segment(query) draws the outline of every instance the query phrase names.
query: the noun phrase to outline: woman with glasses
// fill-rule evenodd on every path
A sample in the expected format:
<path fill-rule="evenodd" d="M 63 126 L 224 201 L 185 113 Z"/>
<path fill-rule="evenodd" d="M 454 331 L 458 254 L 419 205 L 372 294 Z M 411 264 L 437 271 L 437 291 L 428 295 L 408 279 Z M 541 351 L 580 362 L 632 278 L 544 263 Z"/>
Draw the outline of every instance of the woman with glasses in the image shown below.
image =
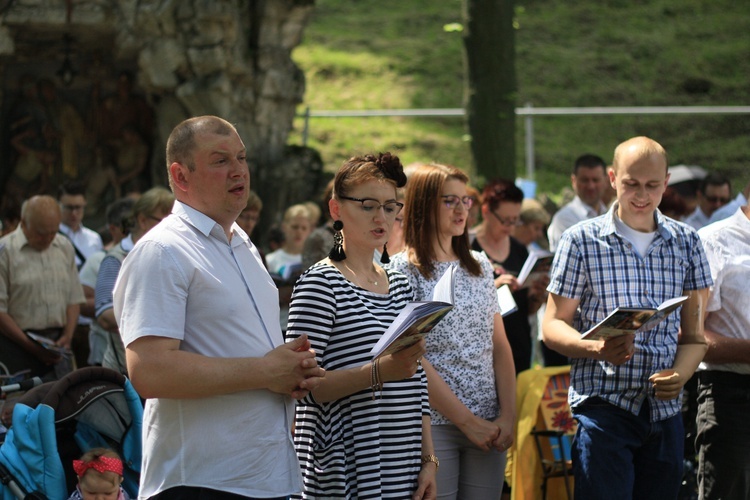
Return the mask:
<path fill-rule="evenodd" d="M 385 270 L 372 260 L 375 250 L 383 251 L 394 223 L 403 206 L 397 199 L 396 189 L 407 183 L 398 157 L 386 154 L 350 158 L 336 174 L 329 207 L 334 229 L 334 246 L 328 257 L 309 268 L 297 281 L 290 305 L 287 341 L 307 334 L 320 366 L 326 369 L 326 375 L 317 388 L 297 404 L 294 440 L 304 479 L 303 498 L 435 498 L 435 475 L 439 464 L 432 447 L 426 377 L 419 361 L 425 352 L 424 340 L 396 353 L 373 360 L 370 351 L 414 294 L 403 274 Z"/>
<path fill-rule="evenodd" d="M 526 246 L 511 235 L 516 226 L 521 224 L 520 216 L 523 198 L 523 193 L 513 182 L 506 180 L 492 180 L 483 189 L 483 201 L 481 209 L 483 220 L 472 233 L 472 249 L 484 253 L 489 259 L 493 267 L 496 287 L 509 286 L 518 307 L 517 311 L 504 316 L 504 325 L 513 354 L 516 374 L 531 367 L 532 337 L 529 315 L 536 313 L 543 300 L 547 280 L 543 278 L 520 287 L 516 278 L 529 254 Z"/>
<path fill-rule="evenodd" d="M 449 266 L 458 265 L 454 279 L 455 306 L 426 337 L 427 353 L 422 363 L 429 382 L 433 442 L 441 463 L 437 478 L 439 498 L 500 499 L 504 479 L 505 451 L 512 445 L 515 414 L 515 376 L 512 356 L 499 311 L 491 264 L 483 254 L 469 250 L 467 219 L 474 200 L 467 192 L 468 177 L 455 167 L 440 165 L 423 165 L 411 174 L 406 190 L 404 227 L 406 251 L 394 256 L 387 267 L 405 274 L 414 290 L 416 300 L 430 300 L 436 283 Z"/>

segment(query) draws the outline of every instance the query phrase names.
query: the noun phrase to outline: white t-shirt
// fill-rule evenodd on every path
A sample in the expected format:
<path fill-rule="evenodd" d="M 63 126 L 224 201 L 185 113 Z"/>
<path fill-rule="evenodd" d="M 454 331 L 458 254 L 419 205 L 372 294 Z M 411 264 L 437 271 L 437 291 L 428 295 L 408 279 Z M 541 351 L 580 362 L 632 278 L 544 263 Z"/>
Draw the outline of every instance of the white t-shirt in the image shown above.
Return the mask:
<path fill-rule="evenodd" d="M 750 340 L 750 308 L 747 301 L 750 296 L 750 221 L 742 210 L 738 209 L 732 216 L 705 227 L 698 232 L 704 247 L 714 282 L 706 308 L 709 313 L 705 322 L 706 329 L 730 338 Z M 750 373 L 750 363 L 730 363 L 722 364 L 701 362 L 700 369 L 729 371 L 746 375 Z"/>
<path fill-rule="evenodd" d="M 302 254 L 291 254 L 280 248 L 266 255 L 266 262 L 269 272 L 278 275 L 287 281 L 290 277 L 290 274 L 301 265 L 302 259 Z"/>
<path fill-rule="evenodd" d="M 142 336 L 157 336 L 181 340 L 180 349 L 210 357 L 261 357 L 284 342 L 278 323 L 278 292 L 255 247 L 236 223 L 233 227 L 233 238 L 229 241 L 220 225 L 205 215 L 176 201 L 171 215 L 140 239 L 124 261 L 114 291 L 114 311 L 126 346 Z M 192 399 L 147 399 L 143 424 L 143 455 L 140 494 L 143 499 L 178 485 L 205 487 L 252 497 L 285 497 L 302 489 L 301 476 L 290 433 L 293 411 L 292 398 L 265 390 L 253 390 L 232 394 Z"/>
<path fill-rule="evenodd" d="M 649 247 L 656 235 L 656 231 L 650 232 L 641 232 L 632 228 L 622 221 L 615 212 L 614 217 L 615 225 L 618 233 L 622 234 L 625 238 L 634 248 L 637 254 L 643 259 L 646 255 Z"/>

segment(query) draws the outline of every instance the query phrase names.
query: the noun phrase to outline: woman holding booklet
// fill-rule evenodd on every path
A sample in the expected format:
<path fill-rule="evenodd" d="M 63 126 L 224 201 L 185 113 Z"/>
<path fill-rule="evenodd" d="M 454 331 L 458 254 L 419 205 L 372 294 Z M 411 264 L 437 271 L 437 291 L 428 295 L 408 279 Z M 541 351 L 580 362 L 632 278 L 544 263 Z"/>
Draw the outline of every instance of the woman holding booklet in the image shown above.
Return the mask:
<path fill-rule="evenodd" d="M 458 266 L 454 275 L 454 307 L 426 337 L 427 353 L 422 363 L 429 379 L 429 397 L 432 410 L 432 433 L 436 454 L 442 459 L 437 479 L 439 498 L 499 498 L 502 492 L 505 451 L 512 445 L 515 414 L 515 374 L 511 350 L 506 337 L 493 279 L 492 266 L 486 256 L 470 249 L 466 221 L 474 199 L 467 194 L 467 176 L 455 167 L 440 165 L 423 165 L 411 174 L 406 191 L 404 225 L 406 251 L 395 256 L 387 267 L 406 274 L 418 300 L 430 300 L 437 281 L 451 264 Z"/>
<path fill-rule="evenodd" d="M 506 285 L 510 288 L 518 309 L 504 317 L 504 324 L 513 353 L 516 374 L 531 367 L 532 349 L 532 337 L 536 339 L 536 332 L 532 333 L 529 315 L 535 314 L 543 302 L 548 278 L 544 277 L 527 283 L 520 283 L 517 277 L 529 255 L 526 246 L 511 235 L 512 231 L 521 222 L 520 215 L 524 194 L 511 180 L 498 179 L 489 182 L 483 190 L 481 211 L 484 221 L 473 230 L 470 236 L 472 249 L 481 252 L 486 255 L 492 264 L 497 288 Z"/>
<path fill-rule="evenodd" d="M 328 257 L 309 268 L 297 282 L 290 305 L 287 341 L 307 334 L 320 366 L 326 369 L 326 375 L 317 388 L 297 404 L 294 440 L 304 479 L 302 498 L 436 498 L 436 474 L 439 464 L 432 446 L 427 379 L 419 361 L 425 353 L 425 340 L 373 360 L 371 351 L 388 327 L 414 296 L 408 281 L 401 273 L 385 270 L 372 261 L 375 250 L 383 251 L 383 261 L 388 259 L 386 245 L 393 223 L 404 205 L 397 200 L 396 189 L 407 182 L 398 157 L 386 153 L 352 158 L 344 163 L 334 178 L 333 196 L 328 206 L 335 225 L 334 247 Z"/>

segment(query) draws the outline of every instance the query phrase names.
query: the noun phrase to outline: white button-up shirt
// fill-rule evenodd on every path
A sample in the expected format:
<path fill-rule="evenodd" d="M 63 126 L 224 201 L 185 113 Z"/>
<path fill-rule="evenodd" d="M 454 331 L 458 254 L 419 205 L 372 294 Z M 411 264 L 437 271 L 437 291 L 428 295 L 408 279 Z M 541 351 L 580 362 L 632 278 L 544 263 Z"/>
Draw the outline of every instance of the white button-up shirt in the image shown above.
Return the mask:
<path fill-rule="evenodd" d="M 284 342 L 279 325 L 278 291 L 263 265 L 257 250 L 244 232 L 234 223 L 231 242 L 217 222 L 186 205 L 175 201 L 172 214 L 141 238 L 125 259 L 114 290 L 114 309 L 125 345 L 145 336 L 157 336 L 181 340 L 180 349 L 210 357 L 261 357 Z M 291 398 L 266 390 L 254 390 L 197 399 L 147 399 L 143 425 L 143 460 L 140 495 L 148 497 L 178 485 L 200 486 L 252 497 L 274 497 L 287 496 L 302 489 L 301 476 L 290 433 L 293 405 Z"/>

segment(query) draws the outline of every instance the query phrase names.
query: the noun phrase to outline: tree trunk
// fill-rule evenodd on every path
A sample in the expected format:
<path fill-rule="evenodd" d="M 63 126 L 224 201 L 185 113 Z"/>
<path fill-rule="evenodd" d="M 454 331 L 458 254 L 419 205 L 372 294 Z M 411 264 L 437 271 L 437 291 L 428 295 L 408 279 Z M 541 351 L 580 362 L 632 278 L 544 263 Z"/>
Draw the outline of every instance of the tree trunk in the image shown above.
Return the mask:
<path fill-rule="evenodd" d="M 515 179 L 515 124 L 516 88 L 514 35 L 513 21 L 514 5 L 513 0 L 464 0 L 464 25 L 465 73 L 466 77 L 464 97 L 468 128 L 471 139 L 471 147 L 476 174 L 481 182 L 494 178 Z"/>

